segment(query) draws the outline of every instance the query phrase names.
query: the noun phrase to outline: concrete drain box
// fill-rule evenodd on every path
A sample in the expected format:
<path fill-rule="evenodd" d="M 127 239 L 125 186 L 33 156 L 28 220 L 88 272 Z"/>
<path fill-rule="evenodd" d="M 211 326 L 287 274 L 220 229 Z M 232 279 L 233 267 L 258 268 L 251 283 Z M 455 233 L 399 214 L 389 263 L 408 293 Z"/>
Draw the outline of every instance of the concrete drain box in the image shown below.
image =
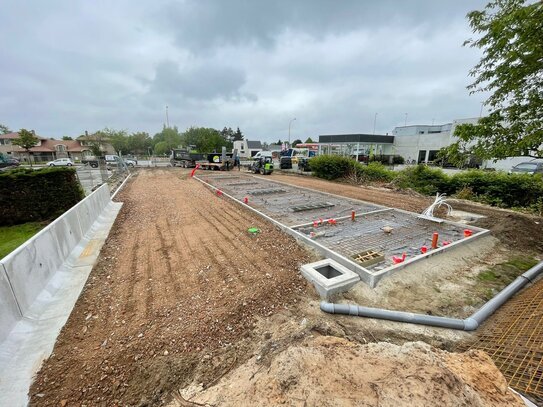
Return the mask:
<path fill-rule="evenodd" d="M 359 275 L 343 266 L 331 259 L 325 259 L 320 261 L 303 265 L 301 267 L 301 273 L 306 279 L 314 285 L 321 298 L 327 298 L 331 295 L 341 292 L 347 291 L 349 289 L 360 280 Z"/>

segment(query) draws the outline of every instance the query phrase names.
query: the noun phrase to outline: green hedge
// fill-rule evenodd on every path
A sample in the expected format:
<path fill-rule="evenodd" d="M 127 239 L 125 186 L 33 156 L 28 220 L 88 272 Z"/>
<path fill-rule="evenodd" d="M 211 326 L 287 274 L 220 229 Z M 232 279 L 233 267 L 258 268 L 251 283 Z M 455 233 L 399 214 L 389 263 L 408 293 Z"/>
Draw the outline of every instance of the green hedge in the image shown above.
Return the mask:
<path fill-rule="evenodd" d="M 322 155 L 311 158 L 310 162 L 311 170 L 317 177 L 331 180 L 345 177 L 353 173 L 359 164 L 347 157 L 336 155 Z"/>
<path fill-rule="evenodd" d="M 479 170 L 468 170 L 449 176 L 440 169 L 420 165 L 395 172 L 389 170 L 379 163 L 373 162 L 368 165 L 360 164 L 347 157 L 323 155 L 311 159 L 311 168 L 315 176 L 331 180 L 341 178 L 346 178 L 360 182 L 390 182 L 401 189 L 412 189 L 425 195 L 434 195 L 438 192 L 451 196 L 455 194 L 459 197 L 507 208 L 527 208 L 540 214 L 543 210 L 543 179 L 541 175 L 516 174 L 506 174 L 502 172 L 491 172 Z"/>
<path fill-rule="evenodd" d="M 21 168 L 5 172 L 0 174 L 0 225 L 12 225 L 29 222 L 41 221 L 54 219 L 81 200 L 85 195 L 79 183 L 74 169 L 57 167 L 36 170 Z"/>

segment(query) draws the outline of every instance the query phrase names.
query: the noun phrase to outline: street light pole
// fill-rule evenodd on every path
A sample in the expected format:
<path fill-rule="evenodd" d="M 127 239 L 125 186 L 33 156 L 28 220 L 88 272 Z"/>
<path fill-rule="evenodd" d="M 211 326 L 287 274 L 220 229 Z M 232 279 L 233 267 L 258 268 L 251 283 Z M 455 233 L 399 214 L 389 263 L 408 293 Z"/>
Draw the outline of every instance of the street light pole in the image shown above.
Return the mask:
<path fill-rule="evenodd" d="M 291 147 L 290 142 L 291 144 L 291 126 L 292 122 L 296 120 L 296 118 L 294 118 L 290 120 L 289 125 L 289 136 L 288 140 L 289 148 Z"/>
<path fill-rule="evenodd" d="M 405 127 L 407 123 L 408 113 L 405 113 L 405 120 L 404 125 Z"/>
<path fill-rule="evenodd" d="M 376 121 L 378 113 L 375 113 L 374 120 L 373 130 L 373 134 L 375 134 L 376 126 Z"/>
<path fill-rule="evenodd" d="M 168 107 L 166 104 L 166 106 L 166 118 L 167 128 L 171 127 L 169 125 Z"/>

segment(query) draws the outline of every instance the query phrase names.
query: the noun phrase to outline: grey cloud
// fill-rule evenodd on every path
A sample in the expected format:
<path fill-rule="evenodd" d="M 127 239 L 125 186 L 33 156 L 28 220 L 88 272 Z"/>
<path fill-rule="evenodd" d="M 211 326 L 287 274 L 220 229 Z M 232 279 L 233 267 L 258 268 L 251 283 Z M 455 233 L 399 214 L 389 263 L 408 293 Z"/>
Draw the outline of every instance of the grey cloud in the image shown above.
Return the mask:
<path fill-rule="evenodd" d="M 470 81 L 467 74 L 480 56 L 479 51 L 460 47 L 463 40 L 471 36 L 464 14 L 485 5 L 483 1 L 398 1 L 326 0 L 296 1 L 188 0 L 180 2 L 170 0 L 98 2 L 49 1 L 30 0 L 23 2 L 3 2 L 2 9 L 4 19 L 0 29 L 0 122 L 14 129 L 29 127 L 46 136 L 78 135 L 83 131 L 109 127 L 156 133 L 165 121 L 164 106 L 169 105 L 170 122 L 182 128 L 190 126 L 240 127 L 250 139 L 275 140 L 288 137 L 288 122 L 295 116 L 291 136 L 303 139 L 324 133 L 373 131 L 374 114 L 378 113 L 376 132 L 390 132 L 395 125 L 403 124 L 405 111 L 409 113 L 408 123 L 436 121 L 440 122 L 479 114 L 481 95 L 470 98 L 465 88 Z"/>
<path fill-rule="evenodd" d="M 419 0 L 401 3 L 396 0 L 367 1 L 355 0 L 334 1 L 330 0 L 307 0 L 303 1 L 277 0 L 273 1 L 261 0 L 198 1 L 197 0 L 182 2 L 173 1 L 164 5 L 156 14 L 154 21 L 158 30 L 170 30 L 176 40 L 178 45 L 198 53 L 205 52 L 209 49 L 229 45 L 254 45 L 267 48 L 276 45 L 278 34 L 285 31 L 302 32 L 319 39 L 331 33 L 340 34 L 359 29 L 374 30 L 385 27 L 410 27 L 421 26 L 430 35 L 436 28 L 446 26 L 458 9 L 470 10 L 478 5 L 474 1 L 465 0 L 450 2 L 427 0 Z M 464 13 L 456 17 L 464 18 Z"/>
<path fill-rule="evenodd" d="M 150 94 L 161 95 L 178 99 L 188 99 L 205 100 L 219 97 L 227 99 L 235 98 L 239 98 L 241 94 L 240 89 L 245 82 L 245 75 L 242 70 L 229 67 L 220 66 L 208 63 L 204 64 L 199 64 L 182 67 L 173 61 L 164 61 L 157 66 L 155 78 L 150 85 Z"/>

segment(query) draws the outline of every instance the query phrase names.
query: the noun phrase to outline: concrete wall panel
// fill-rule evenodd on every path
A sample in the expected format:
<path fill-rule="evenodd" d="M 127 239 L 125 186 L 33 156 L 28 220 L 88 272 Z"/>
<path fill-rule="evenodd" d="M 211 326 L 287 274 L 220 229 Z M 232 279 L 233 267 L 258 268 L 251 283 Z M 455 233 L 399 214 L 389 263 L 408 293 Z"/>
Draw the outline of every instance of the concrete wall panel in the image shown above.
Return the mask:
<path fill-rule="evenodd" d="M 109 202 L 110 200 L 109 190 L 107 185 L 102 185 L 99 189 L 95 191 L 84 200 L 80 202 L 76 208 L 74 208 L 77 212 L 79 219 L 79 221 L 83 235 L 87 233 L 94 222 Z"/>
<path fill-rule="evenodd" d="M 83 234 L 79 223 L 79 219 L 76 211 L 71 210 L 52 224 L 50 226 L 51 232 L 56 238 L 61 255 L 61 259 L 66 259 L 83 237 Z"/>
<path fill-rule="evenodd" d="M 11 288 L 4 268 L 2 264 L 0 264 L 0 343 L 5 339 L 12 328 L 22 316 L 20 312 Z"/>
<path fill-rule="evenodd" d="M 90 230 L 93 224 L 110 201 L 108 185 L 104 185 L 60 217 L 58 219 L 1 261 L 5 270 L 5 274 L 9 279 L 12 289 L 23 315 L 27 312 L 30 306 L 44 288 L 53 275 L 57 271 L 73 250 Z M 6 324 L 12 320 L 11 311 L 7 311 L 5 316 L 3 309 L 9 309 L 9 297 L 4 295 L 4 288 L 0 287 L 0 293 L 3 302 L 5 296 L 7 302 L 4 308 L 4 302 L 0 311 L 0 321 L 7 320 Z M 0 328 L 2 327 L 4 322 L 0 322 Z M 1 280 L 0 284 L 4 284 Z"/>
<path fill-rule="evenodd" d="M 36 236 L 14 252 L 4 258 L 2 262 L 4 265 L 15 295 L 24 315 L 36 297 L 45 286 L 47 282 L 60 266 L 64 260 L 55 235 L 50 228 L 45 228 Z"/>

